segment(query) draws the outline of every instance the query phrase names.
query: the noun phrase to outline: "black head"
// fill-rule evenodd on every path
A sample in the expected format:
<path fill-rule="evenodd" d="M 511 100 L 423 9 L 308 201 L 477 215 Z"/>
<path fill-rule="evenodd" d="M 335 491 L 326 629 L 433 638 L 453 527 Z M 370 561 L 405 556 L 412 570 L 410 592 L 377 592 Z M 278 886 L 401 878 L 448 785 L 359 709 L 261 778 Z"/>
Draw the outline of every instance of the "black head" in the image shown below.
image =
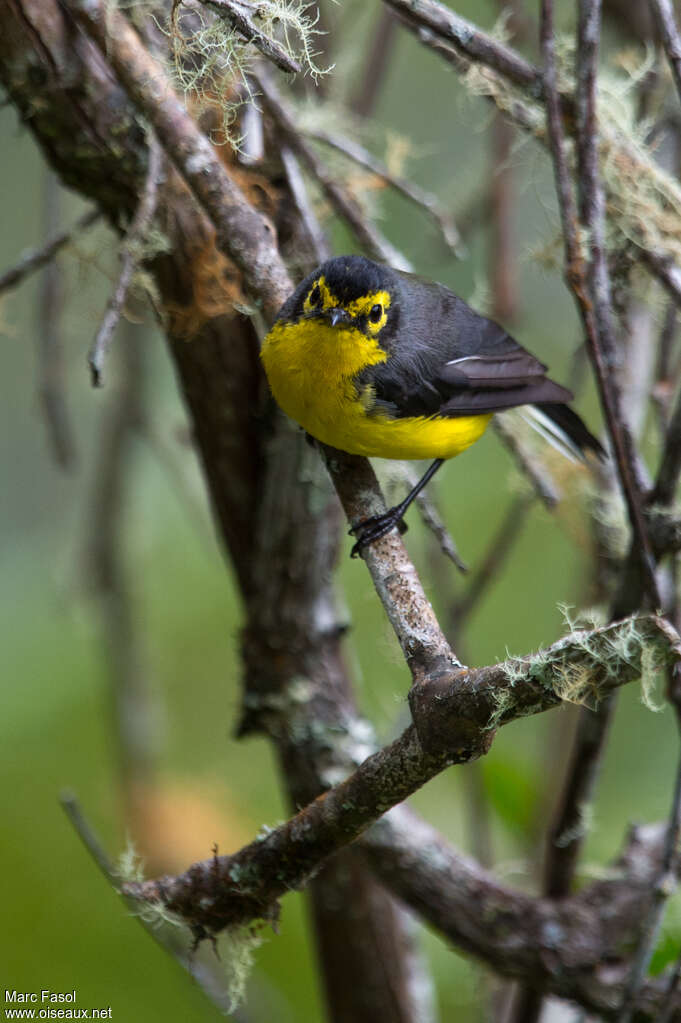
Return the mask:
<path fill-rule="evenodd" d="M 395 332 L 399 315 L 399 276 L 389 268 L 358 255 L 338 256 L 327 261 L 306 277 L 281 309 L 278 319 L 295 322 L 303 318 L 318 318 L 335 327 L 352 327 L 369 336 L 380 337 L 381 342 Z"/>

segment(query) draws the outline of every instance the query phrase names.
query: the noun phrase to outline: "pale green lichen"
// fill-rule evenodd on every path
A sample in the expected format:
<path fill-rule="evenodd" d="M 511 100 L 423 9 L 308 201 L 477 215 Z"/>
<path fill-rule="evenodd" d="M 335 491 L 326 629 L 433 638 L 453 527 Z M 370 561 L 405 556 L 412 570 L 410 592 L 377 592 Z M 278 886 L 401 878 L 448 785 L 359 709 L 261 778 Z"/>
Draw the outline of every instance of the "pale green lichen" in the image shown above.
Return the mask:
<path fill-rule="evenodd" d="M 194 0 L 175 1 L 167 31 L 171 42 L 172 58 L 169 73 L 185 97 L 200 108 L 219 111 L 220 129 L 212 134 L 215 142 L 226 142 L 239 149 L 240 139 L 235 127 L 239 108 L 243 102 L 253 99 L 248 77 L 253 63 L 259 54 L 253 43 L 248 40 L 223 17 Z M 315 5 L 303 0 L 260 0 L 256 5 L 245 7 L 250 18 L 261 33 L 281 45 L 288 56 L 301 65 L 303 72 L 316 78 L 327 71 L 316 64 L 315 36 L 320 34 L 317 24 L 319 16 Z"/>
<path fill-rule="evenodd" d="M 649 72 L 652 56 L 649 50 L 637 63 L 620 58 L 618 66 L 599 70 L 598 105 L 600 137 L 600 167 L 607 196 L 608 228 L 608 248 L 620 250 L 628 241 L 676 261 L 681 257 L 681 185 L 655 158 L 648 141 L 650 124 L 638 119 L 636 84 Z M 546 143 L 546 117 L 542 105 L 498 74 L 483 66 L 471 64 L 462 81 L 470 93 L 490 98 L 497 107 L 522 123 L 529 135 Z M 558 88 L 569 95 L 574 93 L 574 46 L 572 42 L 558 40 Z M 562 261 L 562 243 L 557 229 L 544 256 L 560 265 Z M 574 166 L 574 143 L 568 138 L 565 149 Z M 584 247 L 588 242 L 582 231 L 578 242 Z"/>
<path fill-rule="evenodd" d="M 233 1013 L 243 1001 L 247 982 L 253 968 L 256 950 L 261 946 L 264 940 L 257 927 L 251 925 L 224 929 L 217 938 L 217 950 L 219 958 L 225 967 L 227 992 L 229 1000 L 228 1012 Z"/>
<path fill-rule="evenodd" d="M 115 872 L 118 879 L 123 883 L 141 883 L 144 879 L 144 862 L 138 852 L 131 838 L 128 837 L 125 848 L 119 857 Z"/>
<path fill-rule="evenodd" d="M 536 682 L 553 692 L 561 701 L 595 708 L 603 695 L 622 679 L 640 679 L 642 703 L 650 710 L 658 711 L 663 708 L 654 698 L 659 678 L 669 660 L 669 645 L 662 634 L 657 636 L 644 626 L 644 621 L 635 616 L 615 625 L 604 628 L 586 628 L 582 627 L 583 617 L 573 614 L 573 610 L 564 604 L 561 609 L 570 630 L 569 634 L 551 651 L 542 651 L 525 658 L 508 658 L 504 665 L 504 673 L 511 687 L 525 680 Z M 503 689 L 494 695 L 495 709 L 488 727 L 495 727 L 515 702 L 511 690 Z"/>

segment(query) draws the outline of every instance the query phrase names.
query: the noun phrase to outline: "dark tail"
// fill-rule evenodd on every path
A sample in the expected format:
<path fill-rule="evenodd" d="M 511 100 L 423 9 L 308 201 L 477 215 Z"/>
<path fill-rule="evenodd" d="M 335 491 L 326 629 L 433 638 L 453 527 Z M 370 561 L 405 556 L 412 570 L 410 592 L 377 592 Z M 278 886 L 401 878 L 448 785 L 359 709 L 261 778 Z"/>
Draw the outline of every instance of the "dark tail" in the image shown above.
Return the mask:
<path fill-rule="evenodd" d="M 566 404 L 560 403 L 538 403 L 534 407 L 546 416 L 558 429 L 564 436 L 571 447 L 583 456 L 585 452 L 590 450 L 602 460 L 607 459 L 607 453 L 599 441 L 589 430 L 578 414 Z"/>

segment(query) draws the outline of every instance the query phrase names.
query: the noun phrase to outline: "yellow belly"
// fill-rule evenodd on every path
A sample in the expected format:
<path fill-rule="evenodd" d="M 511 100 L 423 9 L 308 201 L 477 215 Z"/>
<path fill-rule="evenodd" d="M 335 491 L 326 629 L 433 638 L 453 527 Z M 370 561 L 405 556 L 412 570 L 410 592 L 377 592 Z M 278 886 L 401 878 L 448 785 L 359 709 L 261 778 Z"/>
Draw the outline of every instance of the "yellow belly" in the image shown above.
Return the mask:
<path fill-rule="evenodd" d="M 375 341 L 354 330 L 340 330 L 311 319 L 294 325 L 277 323 L 267 336 L 263 345 L 262 358 L 273 395 L 281 408 L 313 436 L 325 443 L 352 454 L 395 459 L 450 458 L 462 452 L 481 437 L 491 418 L 489 414 L 451 418 L 432 416 L 394 419 L 382 414 L 368 413 L 357 395 L 354 379 L 362 369 L 386 360 L 388 355 Z"/>

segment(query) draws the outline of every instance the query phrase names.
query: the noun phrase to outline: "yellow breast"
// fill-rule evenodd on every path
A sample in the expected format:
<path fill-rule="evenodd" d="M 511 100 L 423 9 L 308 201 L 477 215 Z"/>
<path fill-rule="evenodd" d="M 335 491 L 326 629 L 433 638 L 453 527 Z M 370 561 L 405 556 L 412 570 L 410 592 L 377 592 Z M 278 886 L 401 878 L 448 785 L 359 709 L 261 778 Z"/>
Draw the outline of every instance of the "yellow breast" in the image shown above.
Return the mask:
<path fill-rule="evenodd" d="M 492 417 L 488 414 L 454 418 L 432 416 L 394 419 L 384 414 L 368 413 L 366 404 L 358 396 L 354 378 L 365 368 L 387 360 L 388 356 L 375 340 L 356 330 L 341 330 L 311 319 L 292 324 L 277 322 L 264 340 L 262 355 L 265 370 L 274 396 L 281 408 L 312 435 L 323 442 L 352 454 L 396 459 L 451 458 L 465 450 L 482 435 Z"/>

